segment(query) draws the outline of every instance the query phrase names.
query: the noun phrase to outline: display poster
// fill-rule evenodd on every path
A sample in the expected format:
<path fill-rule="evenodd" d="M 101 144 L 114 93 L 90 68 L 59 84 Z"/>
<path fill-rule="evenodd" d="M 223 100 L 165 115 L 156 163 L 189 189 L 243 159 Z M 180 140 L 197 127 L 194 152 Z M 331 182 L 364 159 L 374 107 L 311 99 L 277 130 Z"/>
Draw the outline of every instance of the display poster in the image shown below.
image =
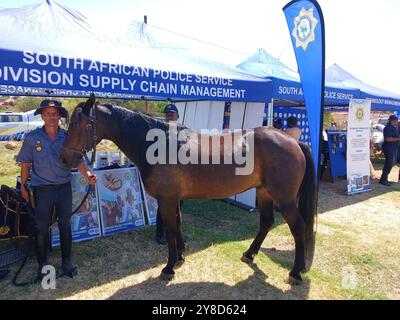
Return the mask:
<path fill-rule="evenodd" d="M 371 101 L 363 99 L 351 99 L 349 104 L 347 138 L 347 192 L 349 195 L 371 190 L 370 185 L 370 135 L 371 131 L 370 126 L 370 121 Z"/>
<path fill-rule="evenodd" d="M 141 196 L 139 175 L 137 168 L 127 168 L 115 169 L 96 171 L 97 178 L 98 194 L 100 209 L 103 235 L 108 235 L 123 231 L 130 230 L 144 225 L 144 210 Z"/>
<path fill-rule="evenodd" d="M 98 169 L 109 166 L 108 153 L 107 151 L 99 151 L 96 153 L 95 164 L 95 168 Z"/>
<path fill-rule="evenodd" d="M 119 152 L 115 152 L 109 152 L 110 162 L 109 160 L 109 165 L 116 165 L 121 166 L 122 162 L 121 157 L 121 153 Z"/>
<path fill-rule="evenodd" d="M 96 188 L 94 185 L 86 199 L 82 204 L 82 201 L 88 190 L 89 186 L 86 179 L 80 173 L 76 172 L 72 174 L 71 181 L 73 200 L 72 210 L 75 211 L 78 206 L 81 205 L 75 214 L 73 214 L 71 220 L 72 238 L 74 242 L 95 238 L 101 236 L 100 223 L 97 201 Z M 60 243 L 60 238 L 58 225 L 56 222 L 51 229 L 51 240 L 52 246 L 58 246 Z"/>
<path fill-rule="evenodd" d="M 145 189 L 141 177 L 140 179 L 141 185 L 143 192 L 144 198 L 144 202 L 146 210 L 147 220 L 149 225 L 156 225 L 157 214 L 158 206 L 157 200 L 148 194 Z"/>

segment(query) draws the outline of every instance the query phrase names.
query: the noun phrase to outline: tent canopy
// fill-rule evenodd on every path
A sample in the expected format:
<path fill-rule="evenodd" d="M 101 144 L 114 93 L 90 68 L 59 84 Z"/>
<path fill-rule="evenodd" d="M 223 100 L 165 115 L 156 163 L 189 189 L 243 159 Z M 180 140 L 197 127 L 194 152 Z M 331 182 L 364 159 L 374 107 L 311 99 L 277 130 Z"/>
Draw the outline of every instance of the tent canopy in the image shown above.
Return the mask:
<path fill-rule="evenodd" d="M 42 95 L 51 94 L 57 96 L 86 96 L 91 92 L 107 97 L 129 98 L 152 97 L 161 99 L 172 98 L 180 99 L 265 102 L 271 99 L 272 86 L 271 81 L 247 74 L 235 68 L 192 55 L 185 49 L 174 47 L 166 48 L 165 43 L 158 45 L 153 42 L 158 40 L 150 37 L 144 25 L 137 24 L 141 32 L 130 42 L 123 37 L 117 38 L 98 31 L 89 22 L 84 15 L 54 1 L 47 0 L 39 4 L 25 6 L 18 9 L 0 9 L 0 95 Z"/>
<path fill-rule="evenodd" d="M 240 69 L 257 76 L 272 80 L 273 86 L 272 94 L 274 99 L 279 99 L 273 102 L 275 106 L 283 106 L 304 104 L 304 97 L 299 74 L 291 69 L 268 53 L 263 49 L 257 49 L 259 50 L 243 62 L 237 66 Z M 327 81 L 325 89 L 325 103 L 328 105 L 339 105 L 348 104 L 349 99 L 359 97 L 360 93 L 355 87 L 347 86 L 342 86 L 337 83 Z"/>
<path fill-rule="evenodd" d="M 325 106 L 347 106 L 351 98 L 370 99 L 372 102 L 372 110 L 392 111 L 396 111 L 400 112 L 400 95 L 377 88 L 367 84 L 358 79 L 336 64 L 334 64 L 327 69 L 325 75 Z M 274 106 L 295 106 L 304 104 L 304 98 L 301 84 L 299 74 L 288 67 L 262 49 L 260 49 L 236 67 L 240 69 L 256 76 L 268 79 L 272 81 L 272 95 L 275 100 Z"/>
<path fill-rule="evenodd" d="M 372 109 L 375 110 L 400 111 L 400 95 L 381 89 L 375 87 L 365 83 L 360 80 L 336 64 L 334 64 L 326 70 L 326 80 L 344 87 L 355 87 L 361 90 L 360 98 L 366 98 L 371 99 L 372 103 Z"/>

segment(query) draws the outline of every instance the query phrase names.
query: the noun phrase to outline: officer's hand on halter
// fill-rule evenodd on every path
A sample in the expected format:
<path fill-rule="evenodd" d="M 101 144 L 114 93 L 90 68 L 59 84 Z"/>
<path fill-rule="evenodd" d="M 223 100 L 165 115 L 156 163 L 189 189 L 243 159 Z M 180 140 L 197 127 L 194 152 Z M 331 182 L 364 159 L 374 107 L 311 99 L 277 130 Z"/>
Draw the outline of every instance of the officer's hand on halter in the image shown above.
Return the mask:
<path fill-rule="evenodd" d="M 97 180 L 97 178 L 95 174 L 94 173 L 90 173 L 89 175 L 88 173 L 87 179 L 89 184 L 91 185 L 95 185 Z"/>

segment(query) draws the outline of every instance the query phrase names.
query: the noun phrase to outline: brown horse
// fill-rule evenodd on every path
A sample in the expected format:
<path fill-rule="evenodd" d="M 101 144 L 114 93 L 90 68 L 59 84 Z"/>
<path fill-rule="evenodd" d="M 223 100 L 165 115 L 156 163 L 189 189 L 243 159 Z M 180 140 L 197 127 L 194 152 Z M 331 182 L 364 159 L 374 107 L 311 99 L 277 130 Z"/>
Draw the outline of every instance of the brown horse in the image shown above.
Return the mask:
<path fill-rule="evenodd" d="M 198 134 L 183 126 L 177 125 L 173 126 L 140 113 L 127 110 L 118 106 L 96 104 L 94 94 L 87 101 L 79 104 L 73 113 L 61 154 L 61 160 L 66 166 L 75 167 L 86 151 L 91 149 L 103 139 L 111 140 L 135 163 L 141 174 L 146 191 L 157 200 L 166 230 L 169 253 L 167 265 L 162 269 L 161 278 L 172 279 L 174 275 L 174 267 L 184 262 L 183 254 L 185 249 L 181 233 L 181 216 L 179 204 L 181 199 L 219 199 L 229 197 L 255 187 L 260 215 L 260 227 L 257 235 L 249 248 L 242 256 L 242 261 L 252 262 L 274 221 L 273 204 L 279 208 L 284 219 L 288 224 L 295 241 L 295 263 L 288 276 L 291 283 L 298 283 L 302 280 L 300 273 L 311 265 L 314 251 L 315 237 L 316 200 L 317 190 L 315 168 L 309 148 L 276 129 L 261 127 L 240 132 L 238 136 L 232 133 L 217 135 Z M 170 161 L 166 163 L 155 163 L 149 160 L 149 151 L 156 143 L 166 147 L 166 158 L 173 159 L 177 156 L 190 156 L 193 161 Z M 245 151 L 253 156 L 252 170 L 246 174 L 238 174 L 237 168 L 243 169 L 243 162 L 235 161 L 225 161 L 227 155 L 244 155 Z M 165 134 L 166 139 L 148 139 L 152 129 Z M 180 133 L 185 132 L 184 139 L 173 140 L 172 129 Z M 212 141 L 217 141 L 219 149 L 214 147 Z M 160 149 L 154 155 L 162 157 Z M 176 152 L 172 146 L 174 142 L 177 146 Z M 233 141 L 229 146 L 227 141 Z"/>

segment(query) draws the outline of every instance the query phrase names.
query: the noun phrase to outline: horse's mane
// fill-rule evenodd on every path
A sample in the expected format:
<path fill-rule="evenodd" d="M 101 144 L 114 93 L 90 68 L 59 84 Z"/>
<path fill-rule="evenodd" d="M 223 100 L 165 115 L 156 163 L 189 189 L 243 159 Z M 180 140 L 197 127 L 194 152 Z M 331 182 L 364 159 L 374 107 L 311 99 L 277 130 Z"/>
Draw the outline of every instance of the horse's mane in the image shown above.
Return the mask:
<path fill-rule="evenodd" d="M 107 108 L 111 111 L 111 113 L 113 118 L 116 117 L 122 122 L 122 126 L 125 127 L 124 123 L 125 124 L 130 124 L 135 123 L 135 127 L 142 127 L 147 130 L 154 129 L 160 129 L 164 131 L 169 130 L 169 124 L 165 120 L 157 119 L 146 113 L 141 111 L 133 111 L 120 106 L 109 104 L 99 104 Z M 177 123 L 177 130 L 179 131 L 184 129 L 191 130 L 185 126 L 181 125 Z"/>

